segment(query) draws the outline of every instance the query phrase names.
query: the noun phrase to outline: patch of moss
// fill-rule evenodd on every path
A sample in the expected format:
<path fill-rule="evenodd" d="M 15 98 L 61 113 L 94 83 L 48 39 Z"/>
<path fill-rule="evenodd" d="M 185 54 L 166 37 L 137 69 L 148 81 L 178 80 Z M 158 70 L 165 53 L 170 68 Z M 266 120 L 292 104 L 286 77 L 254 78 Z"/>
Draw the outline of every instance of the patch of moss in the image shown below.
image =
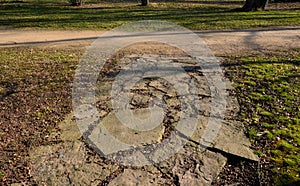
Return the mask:
<path fill-rule="evenodd" d="M 266 116 L 271 117 L 273 116 L 273 113 L 266 111 L 264 111 L 260 113 L 262 116 Z"/>
<path fill-rule="evenodd" d="M 299 97 L 300 93 L 300 68 L 299 64 L 300 54 L 300 49 L 285 52 L 275 52 L 270 55 L 254 56 L 256 57 L 243 56 L 239 58 L 241 66 L 233 67 L 234 71 L 228 70 L 232 78 L 236 88 L 237 95 L 241 106 L 241 112 L 246 114 L 240 115 L 247 129 L 250 140 L 256 148 L 256 153 L 261 154 L 265 154 L 270 161 L 266 162 L 266 166 L 270 168 L 268 171 L 266 167 L 265 173 L 272 169 L 272 173 L 268 175 L 273 178 L 273 185 L 297 185 L 300 181 L 300 145 L 300 101 Z M 263 131 L 267 133 L 257 138 L 257 133 Z"/>

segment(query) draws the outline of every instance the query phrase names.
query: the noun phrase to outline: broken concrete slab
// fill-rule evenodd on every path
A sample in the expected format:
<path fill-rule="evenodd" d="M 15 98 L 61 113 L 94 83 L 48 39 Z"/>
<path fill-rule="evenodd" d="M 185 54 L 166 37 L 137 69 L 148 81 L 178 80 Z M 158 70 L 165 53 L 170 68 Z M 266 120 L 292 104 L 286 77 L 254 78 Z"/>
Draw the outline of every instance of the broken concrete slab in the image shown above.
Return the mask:
<path fill-rule="evenodd" d="M 203 153 L 202 162 L 202 164 L 196 164 L 195 170 L 191 169 L 187 170 L 182 176 L 179 181 L 181 185 L 193 185 L 202 186 L 211 185 L 212 181 L 219 175 L 225 165 L 227 161 L 227 158 L 218 153 L 216 153 L 209 151 L 207 151 Z"/>
<path fill-rule="evenodd" d="M 108 184 L 110 186 L 114 186 L 118 185 L 119 186 L 132 186 L 141 185 L 145 186 L 160 185 L 164 185 L 168 183 L 170 181 L 169 180 L 165 178 L 164 179 L 162 175 L 157 169 L 150 172 L 149 172 L 146 170 L 145 170 L 125 169 L 125 170 Z"/>
<path fill-rule="evenodd" d="M 53 145 L 43 146 L 33 149 L 29 152 L 30 158 L 31 171 L 30 173 L 39 185 L 83 185 L 90 184 L 98 180 L 103 180 L 118 168 L 116 165 L 103 164 L 101 165 L 91 162 L 86 161 L 87 158 L 86 153 L 86 148 L 83 142 L 77 141 L 70 141 L 57 144 Z"/>
<path fill-rule="evenodd" d="M 226 106 L 225 110 L 221 109 L 217 109 L 214 107 L 213 106 L 211 97 L 204 97 L 199 100 L 199 114 L 205 116 L 209 117 L 209 116 L 222 118 L 223 117 L 226 119 L 232 120 L 233 119 L 238 116 L 238 115 L 240 111 L 240 107 L 236 97 L 232 96 L 226 96 Z M 215 99 L 216 104 L 221 104 L 217 98 L 216 101 Z M 216 109 L 214 111 L 214 114 L 211 113 L 212 109 Z"/>
<path fill-rule="evenodd" d="M 91 149 L 87 149 L 85 145 L 81 140 L 82 135 L 79 131 L 76 123 L 73 119 L 73 113 L 69 114 L 60 125 L 62 142 L 54 145 L 38 147 L 30 151 L 31 173 L 39 184 L 53 185 L 57 184 L 66 185 L 97 185 L 107 183 L 111 185 L 170 185 L 174 184 L 187 185 L 209 185 L 218 175 L 227 161 L 226 155 L 230 154 L 257 161 L 257 157 L 251 150 L 251 144 L 243 132 L 242 123 L 231 120 L 238 114 L 239 106 L 236 98 L 225 93 L 227 97 L 227 107 L 225 111 L 225 120 L 213 118 L 220 121 L 221 129 L 217 131 L 218 124 L 213 122 L 211 130 L 216 132 L 216 136 L 211 139 L 204 138 L 211 143 L 209 147 L 203 151 L 196 142 L 200 142 L 206 128 L 210 114 L 212 96 L 206 78 L 193 58 L 187 57 L 167 56 L 149 56 L 137 55 L 132 59 L 126 56 L 124 60 L 114 61 L 115 65 L 103 67 L 108 69 L 107 76 L 99 80 L 96 90 L 97 109 L 87 107 L 81 118 L 84 122 L 80 124 L 81 132 L 85 132 L 85 139 L 92 141 L 91 147 L 96 146 L 95 151 L 104 154 L 109 160 L 107 161 L 96 155 L 91 155 Z M 129 92 L 128 108 L 133 112 L 133 116 L 140 119 L 147 119 L 150 115 L 149 104 L 162 106 L 153 100 L 158 97 L 164 105 L 163 109 L 164 117 L 153 129 L 146 131 L 135 130 L 123 124 L 127 116 L 118 118 L 115 112 L 122 111 L 122 108 L 113 108 L 110 100 L 117 99 L 109 94 L 113 84 L 113 79 L 124 66 L 137 59 L 152 63 L 156 61 L 163 62 L 174 62 L 181 66 L 188 75 L 188 81 L 178 81 L 177 91 L 174 86 L 165 79 L 161 78 L 151 78 L 152 72 L 142 71 L 146 78 L 136 82 L 130 89 L 120 82 L 117 97 L 125 91 Z M 200 101 L 199 119 L 190 123 L 196 123 L 197 127 L 190 141 L 177 131 L 173 131 L 178 139 L 168 140 L 173 129 L 179 121 L 186 109 L 194 110 L 194 105 L 182 104 L 182 100 L 192 92 L 190 88 L 196 88 L 197 92 L 192 94 L 198 96 Z M 107 151 L 108 153 L 101 151 L 102 147 L 114 149 L 114 139 L 126 144 L 120 151 Z M 166 68 L 166 77 L 172 79 L 174 70 Z M 229 81 L 225 78 L 226 90 L 233 90 Z M 173 153 L 172 149 L 177 148 L 176 142 L 185 143 Z M 125 75 L 133 70 L 127 67 Z M 110 138 L 101 138 L 102 134 L 112 137 Z M 126 164 L 126 168 L 120 168 L 119 164 Z M 180 71 L 178 77 L 186 78 Z M 190 81 L 194 81 L 195 87 L 189 85 Z M 158 113 L 153 112 L 153 117 L 158 118 Z M 135 72 L 143 79 L 143 74 Z M 190 128 L 183 126 L 188 132 Z M 94 122 L 90 128 L 89 122 Z M 159 74 L 163 73 L 162 68 Z M 164 159 L 165 155 L 169 157 Z M 209 75 L 217 75 L 213 73 Z M 163 145 L 164 141 L 167 145 Z"/>
<path fill-rule="evenodd" d="M 226 164 L 227 158 L 220 154 L 215 152 L 207 151 L 202 152 L 195 148 L 189 146 L 185 146 L 185 147 L 172 157 L 165 161 L 157 165 L 161 171 L 167 174 L 171 174 L 175 177 L 177 177 L 180 185 L 197 185 L 201 186 L 210 185 L 212 182 L 221 171 Z"/>
<path fill-rule="evenodd" d="M 75 120 L 74 119 L 74 115 L 72 112 L 65 117 L 65 120 L 60 123 L 59 127 L 61 131 L 61 135 L 60 136 L 61 140 L 66 141 L 72 141 L 79 140 L 82 136 L 82 135 L 79 130 Z"/>
<path fill-rule="evenodd" d="M 156 126 L 153 130 L 147 131 L 139 131 L 131 129 L 127 127 L 123 124 L 124 120 L 121 118 L 116 117 L 115 113 L 111 112 L 101 121 L 101 125 L 103 125 L 112 136 L 125 143 L 130 144 L 133 146 L 141 146 L 149 144 L 158 143 L 159 143 L 162 138 L 164 131 L 164 127 L 163 125 L 158 123 L 157 128 Z M 150 112 L 149 109 L 135 109 L 137 110 L 132 110 L 133 113 L 136 118 L 145 119 L 149 117 L 150 116 Z M 151 113 L 151 114 L 155 115 L 157 113 Z M 106 142 L 101 142 L 104 143 Z"/>
<path fill-rule="evenodd" d="M 199 116 L 198 126 L 191 138 L 193 140 L 197 142 L 202 143 L 202 141 L 210 142 L 212 144 L 206 143 L 211 147 L 218 149 L 229 154 L 231 154 L 255 161 L 257 161 L 260 159 L 254 153 L 251 148 L 251 144 L 249 140 L 246 136 L 244 130 L 243 124 L 241 122 L 233 120 L 223 120 L 216 118 L 211 118 L 203 116 Z M 213 125 L 217 126 L 209 129 L 216 130 L 212 133 L 216 136 L 211 135 L 206 139 L 202 139 L 205 133 L 207 128 L 209 120 L 212 122 L 212 127 Z M 218 126 L 220 128 L 218 131 Z"/>

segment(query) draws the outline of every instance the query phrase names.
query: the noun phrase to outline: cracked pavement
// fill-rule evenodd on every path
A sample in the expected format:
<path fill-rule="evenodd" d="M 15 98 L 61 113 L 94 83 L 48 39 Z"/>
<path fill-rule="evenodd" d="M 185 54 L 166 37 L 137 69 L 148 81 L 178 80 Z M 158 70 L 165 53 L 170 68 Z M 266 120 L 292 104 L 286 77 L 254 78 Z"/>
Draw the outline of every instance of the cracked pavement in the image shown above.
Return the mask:
<path fill-rule="evenodd" d="M 116 63 L 109 63 L 108 71 L 102 71 L 98 80 L 96 93 L 98 110 L 101 123 L 97 123 L 85 138 L 99 142 L 99 131 L 94 129 L 101 125 L 105 127 L 109 134 L 126 144 L 131 145 L 119 152 L 111 153 L 106 159 L 95 152 L 95 146 L 85 142 L 77 126 L 74 113 L 70 113 L 60 125 L 61 132 L 53 133 L 53 140 L 58 134 L 61 140 L 59 144 L 38 147 L 30 152 L 31 174 L 39 184 L 54 185 L 209 185 L 218 175 L 226 163 L 228 154 L 252 160 L 258 162 L 258 158 L 252 151 L 249 142 L 243 131 L 243 125 L 234 119 L 240 108 L 235 97 L 228 93 L 233 89 L 228 79 L 223 79 L 226 83 L 227 97 L 227 106 L 225 112 L 225 118 L 222 122 L 222 127 L 208 148 L 201 150 L 201 139 L 210 118 L 214 118 L 213 122 L 222 119 L 215 115 L 211 116 L 211 93 L 205 77 L 193 59 L 187 56 L 137 55 L 129 55 L 122 58 Z M 182 136 L 176 127 L 181 118 L 185 108 L 181 103 L 179 98 L 187 95 L 180 95 L 172 85 L 162 78 L 145 78 L 135 84 L 130 90 L 128 107 L 133 111 L 135 118 L 148 118 L 150 113 L 148 105 L 155 104 L 164 108 L 164 114 L 162 122 L 152 130 L 146 131 L 137 131 L 122 125 L 122 121 L 116 117 L 111 101 L 115 99 L 110 93 L 115 78 L 112 74 L 117 74 L 127 64 L 138 59 L 148 62 L 155 61 L 165 61 L 178 64 L 188 69 L 186 73 L 194 80 L 199 100 L 198 121 L 192 136 Z M 165 146 L 159 151 L 157 150 L 162 141 L 170 139 L 169 144 L 172 135 L 177 136 L 173 138 L 185 144 L 178 152 L 162 161 L 154 161 L 161 159 L 164 154 L 172 151 L 173 145 Z M 129 165 L 139 165 L 139 161 L 150 161 L 150 165 L 138 166 Z M 101 141 L 103 146 L 112 146 L 112 141 Z M 179 87 L 183 89 L 189 89 L 189 85 L 185 85 L 183 81 Z M 149 153 L 141 153 L 142 158 L 134 155 L 141 150 Z M 126 159 L 124 164 L 122 157 L 129 157 L 132 155 L 130 160 Z M 159 117 L 157 112 L 153 112 L 154 117 Z M 123 92 L 126 86 L 120 86 Z M 156 102 L 152 100 L 163 100 Z"/>

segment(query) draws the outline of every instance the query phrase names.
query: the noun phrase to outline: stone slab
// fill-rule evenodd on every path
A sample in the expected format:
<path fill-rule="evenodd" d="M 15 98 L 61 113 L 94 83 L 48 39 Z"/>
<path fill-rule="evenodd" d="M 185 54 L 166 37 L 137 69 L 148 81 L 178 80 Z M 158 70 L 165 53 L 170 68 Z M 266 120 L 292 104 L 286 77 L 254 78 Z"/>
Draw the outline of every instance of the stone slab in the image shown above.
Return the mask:
<path fill-rule="evenodd" d="M 90 185 L 95 182 L 103 180 L 119 167 L 115 165 L 105 164 L 97 164 L 93 162 L 87 162 L 86 151 L 84 144 L 78 140 L 70 142 L 65 142 L 55 145 L 41 146 L 30 151 L 30 159 L 31 171 L 30 173 L 39 185 L 58 185 L 56 186 L 65 185 Z"/>
<path fill-rule="evenodd" d="M 139 185 L 146 186 L 160 185 L 164 185 L 168 183 L 168 180 L 164 178 L 163 177 L 161 173 L 157 170 L 150 172 L 149 172 L 146 170 L 139 170 L 129 169 L 125 169 L 123 173 L 119 175 L 108 184 L 110 186 L 135 186 Z"/>
<path fill-rule="evenodd" d="M 198 125 L 194 133 L 191 138 L 193 140 L 202 143 L 203 141 L 210 142 L 209 146 L 218 149 L 227 153 L 242 157 L 251 160 L 258 161 L 259 158 L 253 152 L 251 148 L 251 144 L 249 140 L 246 136 L 244 130 L 243 124 L 240 122 L 232 120 L 221 120 L 217 118 L 211 118 L 203 116 L 199 116 Z M 216 136 L 208 135 L 206 139 L 200 139 L 206 134 L 204 133 L 209 133 L 209 129 L 212 130 L 217 130 L 212 133 Z M 209 128 L 208 126 L 209 118 L 212 123 Z M 207 145 L 208 143 L 202 144 Z"/>
<path fill-rule="evenodd" d="M 159 164 L 160 170 L 165 173 L 172 173 L 173 177 L 177 177 L 180 185 L 192 185 L 203 186 L 210 185 L 220 172 L 227 162 L 227 158 L 220 154 L 215 152 L 207 151 L 202 152 L 195 148 L 186 146 L 186 147 L 180 150 L 179 152 L 169 159 Z"/>

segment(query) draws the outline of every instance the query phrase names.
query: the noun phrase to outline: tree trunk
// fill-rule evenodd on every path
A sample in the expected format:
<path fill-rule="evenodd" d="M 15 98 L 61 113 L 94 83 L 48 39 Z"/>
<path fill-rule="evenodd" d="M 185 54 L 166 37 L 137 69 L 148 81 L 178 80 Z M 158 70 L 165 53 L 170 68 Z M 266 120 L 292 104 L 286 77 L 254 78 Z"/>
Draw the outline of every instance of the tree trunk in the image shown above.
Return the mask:
<path fill-rule="evenodd" d="M 242 6 L 242 11 L 253 11 L 251 10 L 257 11 L 258 8 L 262 8 L 262 10 L 265 10 L 266 8 L 267 3 L 268 5 L 268 0 L 246 0 L 246 1 L 243 7 Z"/>
<path fill-rule="evenodd" d="M 149 2 L 149 0 L 141 0 L 141 6 L 148 6 Z"/>

